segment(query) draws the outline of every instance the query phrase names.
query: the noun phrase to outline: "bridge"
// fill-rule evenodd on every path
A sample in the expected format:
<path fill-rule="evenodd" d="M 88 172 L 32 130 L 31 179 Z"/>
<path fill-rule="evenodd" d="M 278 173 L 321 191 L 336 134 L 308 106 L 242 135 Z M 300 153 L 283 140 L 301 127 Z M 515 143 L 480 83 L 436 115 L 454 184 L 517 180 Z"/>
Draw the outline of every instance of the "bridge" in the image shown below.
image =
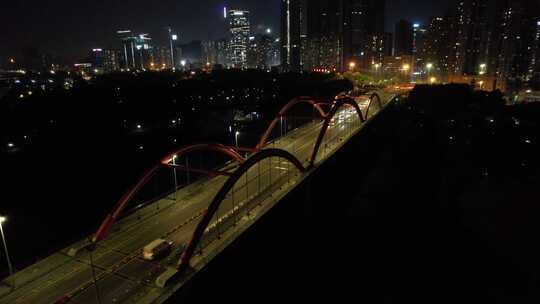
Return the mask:
<path fill-rule="evenodd" d="M 0 286 L 0 303 L 18 304 L 67 303 L 163 303 L 285 196 L 299 185 L 366 125 L 389 104 L 400 99 L 401 95 L 386 90 L 357 96 L 342 93 L 331 100 L 321 100 L 308 97 L 298 97 L 287 103 L 275 117 L 254 148 L 246 148 L 210 143 L 190 145 L 167 154 L 143 175 L 120 199 L 94 234 L 6 278 Z M 164 258 L 156 260 L 143 259 L 142 248 L 154 240 L 160 238 L 172 241 L 172 249 Z M 295 109 L 310 108 L 311 116 L 293 116 Z M 160 196 L 148 196 L 148 190 L 152 184 L 158 185 Z"/>

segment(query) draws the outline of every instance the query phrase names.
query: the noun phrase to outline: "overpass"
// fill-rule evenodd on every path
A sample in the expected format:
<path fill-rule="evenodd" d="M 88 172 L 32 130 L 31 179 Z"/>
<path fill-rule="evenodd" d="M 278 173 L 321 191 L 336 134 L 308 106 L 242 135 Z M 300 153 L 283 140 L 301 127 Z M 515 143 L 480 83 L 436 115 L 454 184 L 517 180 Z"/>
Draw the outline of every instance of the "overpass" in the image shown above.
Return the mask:
<path fill-rule="evenodd" d="M 360 96 L 338 95 L 332 100 L 318 100 L 307 97 L 298 97 L 287 103 L 275 117 L 254 148 L 233 147 L 212 143 L 204 143 L 187 146 L 166 155 L 143 175 L 121 198 L 94 234 L 5 279 L 0 287 L 0 303 L 163 303 L 239 236 L 297 186 L 370 122 L 372 118 L 393 101 L 399 100 L 400 96 L 388 91 L 382 91 Z M 143 259 L 142 248 L 159 237 L 173 242 L 172 250 L 162 259 L 151 261 Z M 172 183 L 172 190 L 145 204 L 130 208 L 153 182 L 160 184 Z M 226 160 L 226 164 L 210 168 L 195 165 L 194 160 L 198 154 L 208 158 L 210 154 Z M 313 115 L 300 124 L 291 124 L 293 109 L 306 106 L 312 108 Z M 169 178 L 167 182 L 162 182 L 167 174 Z"/>

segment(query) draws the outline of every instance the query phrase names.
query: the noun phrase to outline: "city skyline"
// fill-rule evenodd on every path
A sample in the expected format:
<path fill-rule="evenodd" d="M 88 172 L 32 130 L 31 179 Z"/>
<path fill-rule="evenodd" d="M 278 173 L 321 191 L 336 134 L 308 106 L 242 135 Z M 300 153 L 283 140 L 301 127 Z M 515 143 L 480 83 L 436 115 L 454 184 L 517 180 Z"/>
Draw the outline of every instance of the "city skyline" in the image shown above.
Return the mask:
<path fill-rule="evenodd" d="M 262 2 L 246 1 L 241 0 L 229 1 L 206 0 L 203 6 L 200 2 L 194 3 L 174 3 L 174 1 L 161 1 L 158 6 L 149 8 L 137 0 L 118 2 L 84 2 L 70 5 L 63 1 L 57 1 L 53 3 L 41 3 L 29 0 L 28 3 L 10 4 L 0 4 L 0 19 L 7 24 L 14 24 L 7 33 L 0 38 L 0 56 L 14 56 L 31 48 L 58 56 L 70 62 L 76 61 L 87 54 L 89 49 L 114 47 L 116 42 L 114 33 L 118 30 L 128 28 L 136 32 L 149 33 L 154 36 L 165 30 L 166 26 L 172 26 L 179 34 L 179 40 L 184 43 L 194 40 L 213 40 L 227 36 L 226 21 L 223 17 L 223 7 L 248 10 L 252 12 L 252 30 L 261 32 L 268 28 L 279 31 L 280 0 Z M 401 0 L 388 1 L 386 27 L 388 31 L 393 31 L 393 24 L 398 20 L 404 18 L 416 22 L 427 22 L 432 15 L 442 14 L 448 5 L 435 4 L 421 0 L 415 1 L 414 5 Z M 448 0 L 444 3 L 452 2 Z"/>

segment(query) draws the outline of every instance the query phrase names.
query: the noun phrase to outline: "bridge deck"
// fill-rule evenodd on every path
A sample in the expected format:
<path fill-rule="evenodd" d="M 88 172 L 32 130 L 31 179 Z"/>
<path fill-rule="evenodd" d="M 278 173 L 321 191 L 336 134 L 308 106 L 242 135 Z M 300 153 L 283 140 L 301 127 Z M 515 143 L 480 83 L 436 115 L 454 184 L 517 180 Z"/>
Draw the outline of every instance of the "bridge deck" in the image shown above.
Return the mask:
<path fill-rule="evenodd" d="M 0 286 L 0 303 L 30 303 L 34 304 L 53 303 L 66 294 L 76 295 L 70 303 L 96 303 L 96 290 L 92 275 L 91 258 L 93 263 L 102 303 L 118 303 L 127 302 L 150 303 L 158 297 L 164 290 L 155 286 L 155 279 L 168 267 L 174 267 L 181 253 L 177 246 L 166 259 L 158 262 L 150 262 L 142 259 L 141 249 L 152 240 L 162 237 L 172 240 L 176 244 L 184 244 L 188 242 L 203 213 L 226 180 L 227 176 L 218 176 L 196 182 L 134 213 L 117 223 L 110 236 L 98 244 L 92 254 L 85 250 L 79 250 L 75 256 L 70 256 L 70 248 L 83 248 L 89 241 L 83 240 L 8 278 L 4 282 L 15 283 L 16 288 L 12 289 L 6 286 Z M 302 176 L 299 172 L 294 173 L 291 165 L 279 159 L 272 159 L 260 163 L 258 170 L 247 171 L 247 184 L 235 190 L 235 201 L 241 204 L 259 204 L 267 198 L 263 195 L 252 197 L 254 193 L 270 195 L 285 186 L 287 193 Z M 266 145 L 289 151 L 306 165 L 310 157 L 314 144 L 320 130 L 321 123 L 309 123 Z M 345 142 L 349 137 L 362 128 L 353 108 L 343 108 L 336 117 L 336 123 L 330 127 L 325 137 L 328 146 L 322 147 L 317 161 L 323 161 Z M 359 104 L 364 112 L 367 105 L 364 101 L 359 100 Z M 232 205 L 226 207 L 224 214 L 233 209 Z M 262 187 L 264 192 L 256 191 Z M 193 263 L 197 264 L 198 259 L 194 259 Z"/>

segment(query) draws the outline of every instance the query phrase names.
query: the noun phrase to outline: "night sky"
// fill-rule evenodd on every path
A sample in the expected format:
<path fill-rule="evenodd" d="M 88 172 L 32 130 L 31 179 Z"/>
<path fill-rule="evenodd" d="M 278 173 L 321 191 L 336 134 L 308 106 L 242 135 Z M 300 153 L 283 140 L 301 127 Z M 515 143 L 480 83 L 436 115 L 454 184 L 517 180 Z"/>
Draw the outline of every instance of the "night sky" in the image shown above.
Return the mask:
<path fill-rule="evenodd" d="M 279 26 L 279 10 L 280 0 L 188 0 L 161 0 L 157 1 L 139 0 L 53 0 L 49 1 L 37 0 L 18 0 L 14 1 L 0 1 L 0 24 L 3 30 L 0 36 L 0 56 L 16 56 L 23 48 L 36 47 L 43 51 L 59 55 L 73 61 L 88 53 L 90 48 L 114 46 L 115 30 L 125 28 L 139 32 L 149 33 L 155 37 L 164 32 L 164 27 L 170 24 L 179 32 L 181 40 L 185 42 L 195 39 L 216 39 L 224 36 L 225 23 L 223 17 L 223 6 L 246 9 L 252 11 L 252 22 L 255 28 L 271 27 L 277 30 Z M 444 13 L 452 0 L 388 0 L 387 31 L 393 31 L 393 25 L 398 19 L 403 18 L 416 22 L 426 22 L 430 16 Z"/>

